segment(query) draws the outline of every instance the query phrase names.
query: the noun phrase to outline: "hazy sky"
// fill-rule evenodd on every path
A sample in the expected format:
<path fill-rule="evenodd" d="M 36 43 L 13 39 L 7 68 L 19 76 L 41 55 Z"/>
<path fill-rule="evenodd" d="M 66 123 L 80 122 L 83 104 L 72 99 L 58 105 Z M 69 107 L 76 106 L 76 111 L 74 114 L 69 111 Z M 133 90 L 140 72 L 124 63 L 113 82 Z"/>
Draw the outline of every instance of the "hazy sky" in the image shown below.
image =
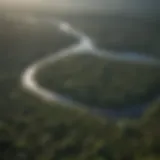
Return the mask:
<path fill-rule="evenodd" d="M 54 8 L 55 5 L 56 7 L 56 9 L 65 10 L 96 10 L 101 10 L 116 11 L 120 11 L 127 10 L 127 12 L 140 12 L 144 13 L 151 12 L 149 13 L 159 12 L 160 10 L 160 0 L 0 0 L 0 5 L 3 6 L 18 7 L 22 7 L 22 6 L 26 8 L 29 7 L 33 8 L 44 7 Z"/>
<path fill-rule="evenodd" d="M 11 5 L 27 5 L 25 4 L 30 5 L 35 4 L 42 3 L 42 0 L 0 0 L 0 4 Z"/>

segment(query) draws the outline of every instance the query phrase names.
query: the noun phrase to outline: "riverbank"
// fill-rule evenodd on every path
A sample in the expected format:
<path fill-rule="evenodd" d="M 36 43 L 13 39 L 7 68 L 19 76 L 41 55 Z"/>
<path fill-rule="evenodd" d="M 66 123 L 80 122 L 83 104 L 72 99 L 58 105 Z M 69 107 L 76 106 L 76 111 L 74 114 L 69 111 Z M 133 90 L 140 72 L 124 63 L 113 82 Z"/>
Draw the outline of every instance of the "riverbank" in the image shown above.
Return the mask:
<path fill-rule="evenodd" d="M 84 33 L 78 30 L 75 30 L 72 26 L 65 22 L 61 21 L 60 20 L 58 24 L 57 22 L 57 27 L 58 27 L 65 33 L 73 36 L 78 39 L 79 39 L 79 43 L 78 43 L 59 52 L 52 56 L 52 55 L 48 57 L 36 62 L 28 68 L 26 70 L 22 76 L 22 85 L 25 90 L 27 90 L 33 94 L 46 101 L 52 102 L 56 101 L 60 103 L 73 104 L 75 103 L 80 104 L 78 101 L 83 101 L 81 100 L 77 100 L 77 102 L 76 103 L 77 96 L 75 100 L 69 99 L 62 95 L 58 94 L 50 89 L 51 85 L 48 89 L 44 86 L 38 83 L 37 74 L 42 71 L 40 70 L 46 71 L 43 68 L 54 63 L 58 62 L 62 59 L 71 55 L 86 54 L 84 53 L 87 52 L 94 55 L 98 57 L 102 57 L 116 62 L 122 62 L 121 67 L 124 63 L 128 63 L 129 66 L 135 63 L 135 75 L 137 74 L 137 66 L 142 64 L 142 65 L 158 67 L 156 68 L 151 69 L 153 68 L 147 70 L 148 71 L 150 70 L 150 73 L 154 72 L 154 70 L 158 70 L 154 77 L 152 74 L 153 80 L 149 79 L 149 81 L 146 85 L 149 90 L 153 90 L 150 88 L 149 83 L 151 84 L 152 86 L 152 81 L 157 81 L 155 83 L 156 87 L 159 82 L 159 77 L 158 73 L 159 67 L 159 61 L 153 58 L 152 58 L 145 56 L 133 56 L 133 54 L 128 55 L 123 54 L 123 55 L 105 52 L 101 52 L 98 48 L 95 47 L 91 39 Z M 146 83 L 147 77 L 142 77 L 146 80 L 142 81 L 143 82 L 138 85 L 138 90 L 133 94 L 139 94 L 139 89 L 141 94 L 147 94 L 149 93 L 146 93 L 145 89 L 140 89 L 143 85 L 144 81 Z M 94 104 L 88 104 L 87 102 L 83 102 L 80 106 L 89 105 L 95 105 L 95 96 L 94 100 L 90 101 Z M 58 83 L 62 79 L 63 81 L 64 77 L 56 77 L 52 76 L 52 78 L 54 77 L 53 81 L 55 81 L 55 78 L 58 78 Z M 129 88 L 129 93 L 126 92 L 124 96 L 128 96 L 129 94 L 132 98 L 132 96 Z M 149 77 L 147 72 L 145 68 L 144 69 L 139 75 L 139 77 L 141 73 L 145 72 L 147 73 L 148 79 Z M 63 83 L 59 85 L 55 83 L 55 86 L 63 87 Z M 109 99 L 110 99 L 111 103 L 113 98 L 108 95 L 110 97 L 105 97 Z M 123 99 L 119 100 L 124 103 L 124 97 L 122 97 Z M 137 97 L 142 98 L 141 95 L 137 95 Z M 66 93 L 69 97 L 73 97 L 67 93 Z M 46 80 L 46 76 L 42 75 L 42 78 L 43 76 Z M 135 80 L 137 81 L 137 76 L 135 76 Z M 48 84 L 49 79 L 47 79 L 47 83 L 45 84 Z M 133 98 L 134 101 L 136 101 L 136 98 Z M 118 106 L 122 103 L 117 103 Z M 134 105 L 138 107 L 139 104 Z M 128 80 L 126 80 L 126 83 L 128 83 Z M 129 101 L 131 101 L 131 98 L 129 98 Z M 140 69 L 141 70 L 142 69 L 138 67 L 138 69 Z M 158 90 L 154 92 L 158 92 L 159 88 Z M 112 105 L 108 104 L 110 106 L 114 106 Z M 131 74 L 133 73 L 130 70 Z M 50 72 L 49 74 L 53 75 Z M 88 63 L 87 61 L 87 65 L 88 67 Z M 111 78 L 108 76 L 107 74 L 108 78 Z M 91 94 L 87 96 L 87 97 L 91 95 Z M 152 95 L 150 93 L 149 96 Z M 55 74 L 57 71 L 56 69 Z M 83 94 L 86 95 L 84 92 Z M 122 72 L 117 73 L 118 74 Z M 148 97 L 148 95 L 145 96 Z M 93 99 L 93 97 L 90 98 Z M 133 76 L 129 77 L 130 78 Z M 82 92 L 81 95 L 82 96 Z"/>
<path fill-rule="evenodd" d="M 41 36 L 41 29 L 36 35 L 32 32 L 24 30 L 20 32 L 24 34 L 19 34 L 19 30 L 12 30 L 12 26 L 9 22 L 8 28 L 3 26 L 0 33 L 7 33 L 7 39 L 4 35 L 1 39 L 5 39 L 5 45 L 0 46 L 1 54 L 0 54 L 2 62 L 1 65 L 0 88 L 1 86 L 0 103 L 0 159 L 17 160 L 27 159 L 32 160 L 44 158 L 46 160 L 56 159 L 57 160 L 67 159 L 80 160 L 97 160 L 101 159 L 122 160 L 126 159 L 135 160 L 146 160 L 151 159 L 156 160 L 160 160 L 159 151 L 159 146 L 160 142 L 159 135 L 159 120 L 160 114 L 158 102 L 151 104 L 146 114 L 142 117 L 133 122 L 128 120 L 126 123 L 128 125 L 119 124 L 119 126 L 115 125 L 114 121 L 110 121 L 109 119 L 95 116 L 89 112 L 78 112 L 72 109 L 78 107 L 73 105 L 69 106 L 60 104 L 47 102 L 30 92 L 22 90 L 20 83 L 20 75 L 24 70 L 24 68 L 42 58 L 58 51 L 60 46 L 65 48 L 72 44 L 65 43 L 68 37 L 63 38 L 63 34 L 56 34 L 45 28 L 43 28 L 43 33 L 51 36 L 56 44 L 60 44 L 55 46 L 52 42 L 48 43 L 48 35 L 44 39 Z M 8 45 L 8 42 L 18 42 L 12 46 L 13 45 Z M 11 41 L 8 41 L 10 35 L 13 35 Z M 33 29 L 31 25 L 28 29 Z M 33 37 L 35 41 L 31 41 Z M 19 40 L 16 39 L 17 35 Z"/>

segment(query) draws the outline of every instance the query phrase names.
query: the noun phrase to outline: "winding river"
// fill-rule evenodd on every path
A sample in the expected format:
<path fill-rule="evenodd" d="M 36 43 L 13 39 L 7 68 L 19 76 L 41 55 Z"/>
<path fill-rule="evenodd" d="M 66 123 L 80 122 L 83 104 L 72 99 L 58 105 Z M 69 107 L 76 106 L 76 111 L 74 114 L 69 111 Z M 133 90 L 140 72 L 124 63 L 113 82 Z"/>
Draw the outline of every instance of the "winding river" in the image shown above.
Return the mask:
<path fill-rule="evenodd" d="M 49 90 L 45 88 L 39 84 L 37 79 L 36 78 L 37 73 L 44 67 L 70 55 L 81 54 L 89 54 L 99 56 L 104 58 L 111 59 L 117 61 L 129 61 L 131 62 L 144 64 L 151 65 L 160 65 L 159 61 L 153 58 L 145 56 L 141 56 L 137 54 L 118 54 L 105 51 L 102 50 L 97 47 L 93 43 L 91 38 L 89 37 L 84 33 L 78 30 L 73 28 L 71 25 L 66 22 L 65 22 L 58 20 L 51 21 L 47 20 L 47 23 L 50 23 L 66 34 L 73 36 L 79 40 L 79 42 L 68 47 L 68 48 L 64 49 L 57 53 L 54 53 L 47 57 L 42 59 L 38 60 L 26 68 L 21 77 L 21 84 L 24 90 L 37 97 L 47 102 L 63 104 L 65 104 L 61 106 L 74 106 L 73 108 L 80 110 L 90 109 L 86 106 L 85 105 L 75 101 L 67 98 L 62 95 L 56 93 L 56 92 Z M 93 113 L 109 115 L 109 116 L 116 117 L 128 115 L 129 116 L 141 114 L 146 108 L 148 104 L 144 104 L 144 105 L 140 107 L 138 106 L 128 107 L 128 109 L 124 111 L 125 110 L 123 110 L 119 112 L 107 109 L 103 110 L 95 108 L 89 110 Z M 37 23 L 38 21 L 37 19 L 33 18 L 31 22 L 32 23 Z"/>

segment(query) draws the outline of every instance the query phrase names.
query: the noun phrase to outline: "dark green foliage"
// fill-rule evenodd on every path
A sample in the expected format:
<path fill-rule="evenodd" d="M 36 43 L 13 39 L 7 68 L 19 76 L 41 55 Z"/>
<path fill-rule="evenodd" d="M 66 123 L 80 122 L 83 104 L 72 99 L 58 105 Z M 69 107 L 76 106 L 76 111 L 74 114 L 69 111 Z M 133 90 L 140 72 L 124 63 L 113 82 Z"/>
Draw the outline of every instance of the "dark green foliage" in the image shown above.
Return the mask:
<path fill-rule="evenodd" d="M 63 15 L 62 18 L 79 28 L 89 35 L 93 40 L 96 45 L 100 48 L 106 49 L 108 50 L 131 52 L 137 52 L 141 54 L 147 54 L 151 56 L 155 56 L 160 58 L 160 54 L 159 50 L 160 50 L 159 44 L 160 38 L 160 20 L 156 17 L 137 17 L 139 16 L 134 17 L 130 15 L 118 14 L 120 15 L 107 15 L 104 13 L 100 14 L 96 14 L 94 15 L 92 14 L 84 15 L 80 14 L 75 16 L 76 15 Z"/>
<path fill-rule="evenodd" d="M 160 77 L 159 66 L 154 66 L 146 64 L 142 64 L 134 62 L 131 63 L 127 62 L 118 62 L 110 60 L 106 58 L 99 58 L 96 56 L 90 55 L 81 55 L 69 56 L 62 59 L 51 65 L 46 67 L 38 73 L 38 81 L 44 86 L 48 88 L 63 94 L 68 97 L 71 97 L 85 104 L 89 104 L 91 106 L 107 107 L 110 108 L 114 107 L 118 108 L 139 103 L 143 103 L 156 96 L 160 89 Z"/>
<path fill-rule="evenodd" d="M 114 123 L 107 120 L 92 116 L 87 111 L 77 112 L 76 110 L 68 109 L 65 107 L 58 104 L 47 104 L 35 99 L 34 99 L 22 92 L 18 90 L 13 90 L 16 96 L 8 97 L 9 102 L 3 99 L 0 99 L 1 103 L 0 111 L 0 144 L 1 150 L 0 159 L 4 159 L 11 160 L 9 159 L 21 160 L 23 156 L 26 159 L 35 159 L 39 160 L 43 159 L 48 160 L 53 159 L 60 160 L 65 159 L 86 160 L 93 159 L 97 160 L 101 159 L 116 160 L 123 160 L 128 158 L 136 160 L 140 157 L 145 160 L 148 160 L 147 157 L 151 157 L 155 160 L 159 155 L 158 149 L 159 141 L 158 122 L 154 123 L 160 118 L 154 114 L 158 115 L 159 109 L 159 103 L 157 103 L 156 110 L 151 112 L 142 118 L 140 123 L 138 120 L 133 123 L 129 123 L 121 129 Z"/>
<path fill-rule="evenodd" d="M 27 18 L 22 16 L 16 17 L 10 15 L 10 16 L 7 17 L 3 16 L 0 17 L 0 51 L 1 55 L 0 64 L 0 72 L 4 72 L 3 68 L 9 72 L 13 73 L 18 72 L 22 72 L 22 68 L 23 69 L 33 62 L 50 54 L 53 54 L 63 48 L 67 47 L 67 46 L 77 42 L 76 38 L 63 33 L 57 28 L 50 23 L 52 21 L 49 21 L 46 23 L 45 19 L 38 18 L 37 23 L 33 24 L 29 22 Z M 50 20 L 54 21 L 54 18 Z"/>
<path fill-rule="evenodd" d="M 115 126 L 111 126 L 104 121 L 103 119 L 97 118 L 84 111 L 85 112 L 79 112 L 62 107 L 64 106 L 53 104 L 51 105 L 36 101 L 26 95 L 26 94 L 17 92 L 15 97 L 9 98 L 11 104 L 9 106 L 6 100 L 1 104 L 0 111 L 1 109 L 0 120 L 0 145 L 2 154 L 0 155 L 0 159 L 16 159 L 21 159 L 21 156 L 25 156 L 27 160 L 28 159 L 43 159 L 47 160 L 55 158 L 57 160 L 66 158 L 81 159 L 88 159 L 88 157 L 92 157 L 96 156 L 101 148 L 105 145 L 105 141 L 112 141 L 111 136 L 117 128 Z M 115 137 L 119 136 L 117 130 L 114 135 Z"/>
<path fill-rule="evenodd" d="M 37 28 L 27 27 L 19 33 L 19 29 L 15 30 L 12 21 L 0 21 L 1 25 L 0 42 L 0 58 L 1 62 L 0 67 L 0 147 L 0 160 L 159 160 L 160 156 L 158 151 L 160 142 L 159 137 L 158 123 L 159 121 L 159 101 L 152 105 L 153 111 L 148 110 L 148 112 L 139 120 L 135 121 L 135 123 L 128 122 L 126 126 L 119 128 L 115 122 L 111 122 L 107 118 L 103 119 L 92 115 L 84 110 L 80 112 L 66 107 L 61 104 L 48 104 L 35 97 L 30 96 L 21 90 L 19 83 L 20 75 L 24 68 L 37 59 L 44 56 L 47 51 L 55 51 L 68 45 L 68 37 L 62 38 L 57 43 L 57 39 L 60 35 L 57 31 L 55 37 L 49 36 L 51 32 L 48 28 L 43 27 L 37 31 Z M 104 75 L 104 81 L 110 81 L 110 79 Z M 54 41 L 56 45 L 54 45 L 49 41 Z M 30 31 L 35 29 L 36 32 Z M 62 83 L 61 79 L 58 80 Z"/>

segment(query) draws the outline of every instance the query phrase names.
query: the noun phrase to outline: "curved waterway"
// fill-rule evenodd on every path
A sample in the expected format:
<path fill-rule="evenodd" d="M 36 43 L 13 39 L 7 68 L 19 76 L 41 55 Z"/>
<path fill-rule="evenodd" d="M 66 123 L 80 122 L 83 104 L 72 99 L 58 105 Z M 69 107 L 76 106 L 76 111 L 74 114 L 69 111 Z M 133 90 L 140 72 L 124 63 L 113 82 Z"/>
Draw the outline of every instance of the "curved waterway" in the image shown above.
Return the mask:
<path fill-rule="evenodd" d="M 151 65 L 155 65 L 160 66 L 160 64 L 159 60 L 153 59 L 155 58 L 140 55 L 135 53 L 125 54 L 119 54 L 112 52 L 102 50 L 97 47 L 93 43 L 91 38 L 87 36 L 88 35 L 74 28 L 69 24 L 66 22 L 58 20 L 50 21 L 52 20 L 44 20 L 45 23 L 49 23 L 56 27 L 63 32 L 76 38 L 80 41 L 79 42 L 68 47 L 56 53 L 51 54 L 47 57 L 38 60 L 26 68 L 22 74 L 21 81 L 22 87 L 31 94 L 47 102 L 56 103 L 62 104 L 62 106 L 68 106 L 66 107 L 72 106 L 77 109 L 82 110 L 86 109 L 91 111 L 94 114 L 102 115 L 106 115 L 112 117 L 136 117 L 141 115 L 148 106 L 148 103 L 142 105 L 130 106 L 125 109 L 118 111 L 110 109 L 101 109 L 93 107 L 89 107 L 84 104 L 80 102 L 75 101 L 48 89 L 44 87 L 39 84 L 36 76 L 41 69 L 47 65 L 52 64 L 61 59 L 71 55 L 80 54 L 89 54 L 102 57 L 104 58 L 111 59 L 115 61 L 124 61 L 144 64 Z M 39 19 L 33 18 L 29 18 L 27 19 L 31 22 L 30 23 L 34 24 L 39 22 Z"/>

